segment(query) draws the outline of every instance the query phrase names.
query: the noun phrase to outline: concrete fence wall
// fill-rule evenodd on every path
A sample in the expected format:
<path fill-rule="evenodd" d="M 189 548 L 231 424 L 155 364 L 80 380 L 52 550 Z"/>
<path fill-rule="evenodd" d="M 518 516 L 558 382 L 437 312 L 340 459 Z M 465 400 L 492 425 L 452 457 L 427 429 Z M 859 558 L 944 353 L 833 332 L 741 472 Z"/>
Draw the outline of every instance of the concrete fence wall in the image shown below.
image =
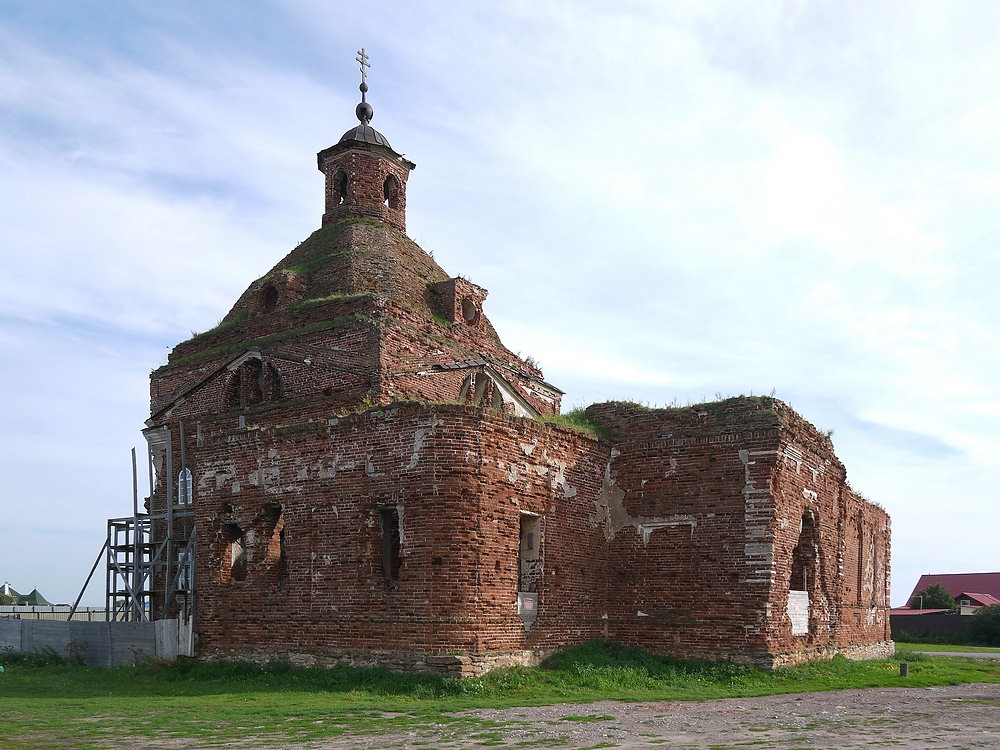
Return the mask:
<path fill-rule="evenodd" d="M 23 619 L 67 620 L 72 609 L 69 605 L 0 605 L 0 617 L 13 617 Z M 82 621 L 108 621 L 108 611 L 102 607 L 80 607 L 73 614 L 72 619 Z"/>
<path fill-rule="evenodd" d="M 108 622 L 64 621 L 0 618 L 0 650 L 30 653 L 51 650 L 70 659 L 80 658 L 88 665 L 108 667 L 133 664 L 151 658 L 173 660 L 181 653 L 188 653 L 189 628 L 181 627 L 176 619 L 147 622 Z"/>

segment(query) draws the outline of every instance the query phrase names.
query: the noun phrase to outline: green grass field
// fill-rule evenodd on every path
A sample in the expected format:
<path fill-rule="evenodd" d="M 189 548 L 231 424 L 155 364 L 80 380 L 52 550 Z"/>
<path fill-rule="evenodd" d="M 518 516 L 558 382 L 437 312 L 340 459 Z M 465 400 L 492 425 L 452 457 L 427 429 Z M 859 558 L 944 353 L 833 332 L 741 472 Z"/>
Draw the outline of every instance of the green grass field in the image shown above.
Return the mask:
<path fill-rule="evenodd" d="M 841 658 L 768 672 L 722 663 L 682 662 L 607 643 L 595 642 L 560 653 L 538 668 L 511 668 L 466 681 L 425 676 L 396 674 L 373 668 L 304 669 L 277 662 L 264 667 L 241 663 L 202 663 L 187 661 L 110 669 L 82 667 L 0 655 L 6 670 L 0 677 L 0 748 L 97 747 L 116 734 L 141 747 L 145 738 L 178 738 L 186 746 L 209 746 L 247 738 L 283 745 L 350 734 L 385 734 L 387 747 L 402 732 L 417 740 L 422 732 L 465 740 L 480 738 L 484 744 L 495 744 L 497 723 L 459 713 L 464 709 L 616 699 L 623 700 L 692 700 L 881 686 L 923 686 L 1000 681 L 1000 664 L 899 652 L 894 659 L 855 663 Z M 910 661 L 910 677 L 899 678 L 899 661 Z"/>

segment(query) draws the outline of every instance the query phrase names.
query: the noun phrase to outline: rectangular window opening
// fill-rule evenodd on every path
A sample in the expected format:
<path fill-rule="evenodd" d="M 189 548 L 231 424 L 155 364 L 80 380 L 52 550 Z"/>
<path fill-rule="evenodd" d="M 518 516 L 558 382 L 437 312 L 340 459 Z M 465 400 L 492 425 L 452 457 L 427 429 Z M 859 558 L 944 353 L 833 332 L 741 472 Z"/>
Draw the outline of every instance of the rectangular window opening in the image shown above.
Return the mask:
<path fill-rule="evenodd" d="M 400 525 L 398 509 L 392 507 L 379 509 L 381 532 L 381 559 L 383 576 L 390 589 L 398 587 L 400 564 Z"/>
<path fill-rule="evenodd" d="M 523 513 L 520 516 L 519 543 L 519 592 L 537 592 L 541 570 L 541 525 L 539 516 Z"/>

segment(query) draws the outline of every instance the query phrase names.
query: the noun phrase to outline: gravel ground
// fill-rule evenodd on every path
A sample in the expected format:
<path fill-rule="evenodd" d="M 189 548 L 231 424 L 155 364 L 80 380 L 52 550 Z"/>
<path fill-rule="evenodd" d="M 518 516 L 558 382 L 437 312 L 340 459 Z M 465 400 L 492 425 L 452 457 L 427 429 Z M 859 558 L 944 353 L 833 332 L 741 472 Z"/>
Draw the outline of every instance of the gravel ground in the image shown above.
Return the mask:
<path fill-rule="evenodd" d="M 465 737 L 454 737 L 445 726 L 438 732 L 422 731 L 392 736 L 383 735 L 307 745 L 310 750 L 333 748 L 464 748 L 487 747 L 752 748 L 788 750 L 795 748 L 869 748 L 887 745 L 900 748 L 1000 748 L 1000 684 L 968 684 L 956 686 L 924 688 L 883 688 L 694 702 L 679 701 L 639 703 L 604 702 L 464 712 L 470 715 L 503 723 L 495 732 L 477 732 Z"/>
<path fill-rule="evenodd" d="M 911 749 L 1000 749 L 1000 684 L 965 684 L 956 686 L 920 688 L 878 688 L 703 701 L 669 701 L 630 703 L 611 701 L 502 709 L 482 709 L 455 713 L 456 717 L 477 719 L 474 723 L 441 724 L 392 733 L 379 732 L 297 743 L 276 738 L 247 739 L 211 745 L 232 750 L 272 750 L 276 747 L 306 750 L 414 748 L 418 750 L 502 747 L 511 748 L 565 748 L 570 749 L 633 748 L 804 750 L 874 748 L 881 746 Z M 200 746 L 179 738 L 161 738 L 142 742 L 109 740 L 101 746 L 118 749 L 171 750 Z"/>

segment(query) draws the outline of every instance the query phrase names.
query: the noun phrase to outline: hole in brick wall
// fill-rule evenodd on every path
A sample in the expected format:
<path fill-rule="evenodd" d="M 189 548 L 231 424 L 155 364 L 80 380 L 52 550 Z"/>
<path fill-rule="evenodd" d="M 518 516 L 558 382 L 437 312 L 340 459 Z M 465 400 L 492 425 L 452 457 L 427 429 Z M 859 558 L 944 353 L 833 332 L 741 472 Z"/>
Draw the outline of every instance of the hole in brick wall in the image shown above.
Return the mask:
<path fill-rule="evenodd" d="M 242 581 L 246 577 L 248 558 L 246 535 L 241 527 L 234 523 L 223 526 L 223 535 L 226 542 L 223 557 L 223 565 L 231 580 Z"/>
<path fill-rule="evenodd" d="M 523 513 L 520 516 L 519 541 L 519 592 L 536 592 L 541 574 L 541 531 L 540 518 L 535 515 Z"/>
<path fill-rule="evenodd" d="M 397 508 L 380 508 L 379 513 L 381 532 L 381 566 L 384 579 L 389 588 L 396 588 L 399 580 L 400 561 L 400 527 L 399 514 Z"/>
<path fill-rule="evenodd" d="M 270 505 L 265 510 L 265 517 L 267 525 L 267 549 L 266 560 L 276 575 L 277 584 L 281 585 L 287 576 L 288 569 L 287 558 L 285 520 L 282 505 Z"/>
<path fill-rule="evenodd" d="M 816 526 L 814 514 L 809 510 L 802 516 L 801 529 L 798 542 L 792 553 L 792 568 L 789 589 L 800 591 L 809 591 L 809 585 L 813 582 L 814 564 L 817 554 Z"/>
<path fill-rule="evenodd" d="M 399 203 L 400 185 L 398 180 L 394 175 L 390 174 L 386 178 L 383 185 L 383 195 L 385 205 L 392 209 L 399 209 Z"/>
<path fill-rule="evenodd" d="M 468 324 L 473 325 L 478 322 L 480 315 L 480 310 L 478 305 L 475 300 L 470 297 L 464 297 L 461 303 L 463 320 Z"/>
<path fill-rule="evenodd" d="M 334 182 L 336 194 L 336 204 L 339 205 L 346 203 L 348 196 L 348 179 L 347 175 L 343 170 L 339 170 L 334 177 Z"/>
<path fill-rule="evenodd" d="M 266 313 L 272 312 L 276 309 L 279 299 L 279 290 L 274 284 L 267 284 L 261 291 L 260 296 L 261 308 Z"/>
<path fill-rule="evenodd" d="M 267 401 L 274 401 L 283 397 L 281 378 L 276 368 L 270 363 L 263 363 L 260 359 L 250 358 L 231 374 L 225 389 L 226 408 L 241 408 L 255 405 Z"/>

